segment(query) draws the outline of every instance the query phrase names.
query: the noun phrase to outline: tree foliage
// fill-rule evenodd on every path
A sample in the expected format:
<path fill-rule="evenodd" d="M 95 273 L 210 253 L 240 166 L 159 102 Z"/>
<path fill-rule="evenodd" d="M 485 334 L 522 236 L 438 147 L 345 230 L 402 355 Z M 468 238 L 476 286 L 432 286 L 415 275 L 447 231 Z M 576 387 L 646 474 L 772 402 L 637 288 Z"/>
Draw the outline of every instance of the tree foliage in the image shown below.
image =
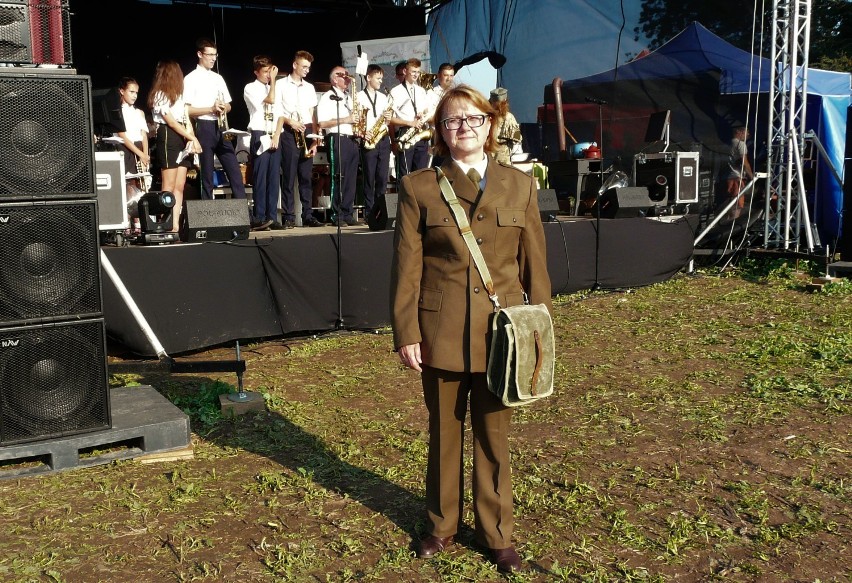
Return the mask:
<path fill-rule="evenodd" d="M 642 0 L 639 25 L 634 30 L 637 41 L 643 35 L 649 39 L 649 48 L 653 50 L 665 43 L 691 23 L 697 21 L 735 46 L 753 53 L 769 56 L 771 52 L 772 38 L 771 34 L 773 13 L 771 2 L 749 5 L 736 0 Z M 848 71 L 849 63 L 852 58 L 852 0 L 820 0 L 812 2 L 809 59 L 812 65 L 835 70 Z M 761 42 L 760 30 L 764 30 Z"/>

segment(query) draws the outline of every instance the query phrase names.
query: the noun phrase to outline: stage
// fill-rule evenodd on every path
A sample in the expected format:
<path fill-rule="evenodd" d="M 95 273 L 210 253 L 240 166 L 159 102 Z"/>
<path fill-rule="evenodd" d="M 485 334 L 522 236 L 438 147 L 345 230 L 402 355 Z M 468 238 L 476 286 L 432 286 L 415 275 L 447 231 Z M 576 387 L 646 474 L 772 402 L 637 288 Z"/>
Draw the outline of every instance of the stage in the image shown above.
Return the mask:
<path fill-rule="evenodd" d="M 349 329 L 375 329 L 389 325 L 389 290 L 393 231 L 371 231 L 365 226 L 338 228 L 326 227 L 251 233 L 249 239 L 232 242 L 180 243 L 156 246 L 105 246 L 100 247 L 166 352 L 175 355 L 238 340 L 250 340 Z M 558 221 L 544 223 L 553 295 L 600 287 L 606 289 L 639 287 L 666 280 L 683 268 L 692 258 L 697 215 L 669 220 L 646 218 L 601 219 L 599 238 L 596 219 L 581 217 L 560 217 Z M 102 271 L 104 314 L 109 342 L 142 356 L 155 356 L 155 352 L 109 276 Z"/>

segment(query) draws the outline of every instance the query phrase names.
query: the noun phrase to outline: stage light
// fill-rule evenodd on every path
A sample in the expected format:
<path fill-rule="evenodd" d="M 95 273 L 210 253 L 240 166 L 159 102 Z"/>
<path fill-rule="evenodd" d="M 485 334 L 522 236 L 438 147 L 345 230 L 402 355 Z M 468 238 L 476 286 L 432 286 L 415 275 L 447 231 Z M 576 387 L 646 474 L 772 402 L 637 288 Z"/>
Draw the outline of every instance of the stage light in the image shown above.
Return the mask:
<path fill-rule="evenodd" d="M 143 194 L 137 205 L 140 226 L 143 236 L 143 243 L 170 243 L 178 240 L 177 233 L 172 233 L 173 225 L 173 208 L 176 203 L 175 195 L 169 191 L 160 191 Z"/>

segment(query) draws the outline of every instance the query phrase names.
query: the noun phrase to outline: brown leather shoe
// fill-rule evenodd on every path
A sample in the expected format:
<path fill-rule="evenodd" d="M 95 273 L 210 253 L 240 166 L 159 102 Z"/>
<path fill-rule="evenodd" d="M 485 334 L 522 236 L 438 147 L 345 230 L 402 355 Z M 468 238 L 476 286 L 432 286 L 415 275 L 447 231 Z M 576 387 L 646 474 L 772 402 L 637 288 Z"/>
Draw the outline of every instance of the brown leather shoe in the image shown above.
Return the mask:
<path fill-rule="evenodd" d="M 448 545 L 452 543 L 453 537 L 451 536 L 443 538 L 432 535 L 429 535 L 421 541 L 417 553 L 418 558 L 431 558 L 436 554 L 444 550 Z"/>
<path fill-rule="evenodd" d="M 493 549 L 491 550 L 493 561 L 496 565 L 498 570 L 503 573 L 509 573 L 522 570 L 521 559 L 513 546 L 503 549 Z"/>

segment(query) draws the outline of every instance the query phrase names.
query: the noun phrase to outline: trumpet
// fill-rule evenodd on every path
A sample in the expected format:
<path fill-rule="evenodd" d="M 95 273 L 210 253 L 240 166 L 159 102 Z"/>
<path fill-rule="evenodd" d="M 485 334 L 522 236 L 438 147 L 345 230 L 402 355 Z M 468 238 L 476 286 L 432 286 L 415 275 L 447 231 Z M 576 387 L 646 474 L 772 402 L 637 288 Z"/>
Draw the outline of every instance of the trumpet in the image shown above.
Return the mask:
<path fill-rule="evenodd" d="M 294 129 L 293 131 L 296 145 L 301 152 L 302 157 L 306 158 L 310 157 L 310 152 L 307 143 L 305 135 L 303 131 L 299 131 Z M 297 121 L 301 122 L 301 118 L 300 114 L 296 111 L 294 119 Z"/>
<path fill-rule="evenodd" d="M 148 193 L 152 182 L 152 178 L 146 167 L 138 156 L 135 157 L 137 173 L 141 176 L 138 177 L 140 190 L 144 193 Z"/>
<path fill-rule="evenodd" d="M 217 95 L 216 102 L 222 103 L 223 107 L 222 112 L 219 113 L 217 121 L 220 130 L 227 131 L 229 128 L 227 116 L 227 112 L 225 106 L 224 96 L 220 90 Z"/>

